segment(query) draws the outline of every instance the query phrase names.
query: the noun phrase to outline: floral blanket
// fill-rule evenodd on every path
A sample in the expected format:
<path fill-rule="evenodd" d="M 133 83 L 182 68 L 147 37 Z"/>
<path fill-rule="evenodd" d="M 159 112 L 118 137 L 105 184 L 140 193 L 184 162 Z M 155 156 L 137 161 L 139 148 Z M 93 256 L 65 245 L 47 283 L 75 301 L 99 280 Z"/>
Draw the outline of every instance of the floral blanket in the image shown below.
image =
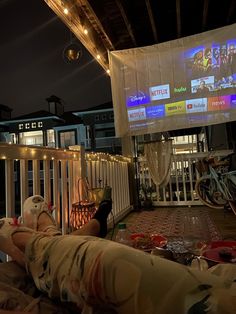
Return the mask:
<path fill-rule="evenodd" d="M 67 303 L 66 305 L 62 304 L 61 302 L 56 300 L 54 301 L 50 300 L 47 296 L 43 295 L 35 286 L 34 282 L 31 278 L 22 267 L 18 266 L 14 261 L 8 262 L 0 263 L 0 309 L 9 310 L 16 310 L 33 313 L 34 314 L 61 314 L 78 313 L 78 309 L 75 310 L 74 306 Z"/>

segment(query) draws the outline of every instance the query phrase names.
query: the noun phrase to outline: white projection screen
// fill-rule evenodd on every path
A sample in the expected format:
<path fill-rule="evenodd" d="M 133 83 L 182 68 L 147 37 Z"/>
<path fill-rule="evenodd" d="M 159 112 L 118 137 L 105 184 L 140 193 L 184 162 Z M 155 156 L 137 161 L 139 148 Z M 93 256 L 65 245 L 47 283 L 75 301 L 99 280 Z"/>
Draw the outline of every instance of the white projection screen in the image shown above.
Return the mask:
<path fill-rule="evenodd" d="M 236 23 L 222 28 L 183 38 L 151 46 L 109 52 L 109 58 L 116 133 L 118 137 L 144 134 L 216 124 L 236 120 Z"/>

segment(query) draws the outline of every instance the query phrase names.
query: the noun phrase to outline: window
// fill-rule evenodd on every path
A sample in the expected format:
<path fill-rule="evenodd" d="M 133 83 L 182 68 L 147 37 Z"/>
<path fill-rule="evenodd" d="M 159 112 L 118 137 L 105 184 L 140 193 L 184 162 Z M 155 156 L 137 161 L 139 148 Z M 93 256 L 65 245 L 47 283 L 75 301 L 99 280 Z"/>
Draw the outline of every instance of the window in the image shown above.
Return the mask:
<path fill-rule="evenodd" d="M 43 131 L 33 131 L 29 132 L 23 132 L 19 134 L 19 144 L 26 145 L 33 145 L 42 146 L 44 145 L 43 140 Z"/>
<path fill-rule="evenodd" d="M 55 135 L 54 130 L 50 129 L 51 130 L 47 130 L 47 146 L 51 147 L 55 147 Z"/>
<path fill-rule="evenodd" d="M 95 121 L 99 121 L 100 120 L 100 116 L 98 115 L 96 115 L 94 119 Z"/>
<path fill-rule="evenodd" d="M 76 131 L 74 130 L 69 130 L 71 131 L 59 132 L 60 147 L 63 148 L 68 148 L 70 146 L 78 144 L 76 142 Z"/>

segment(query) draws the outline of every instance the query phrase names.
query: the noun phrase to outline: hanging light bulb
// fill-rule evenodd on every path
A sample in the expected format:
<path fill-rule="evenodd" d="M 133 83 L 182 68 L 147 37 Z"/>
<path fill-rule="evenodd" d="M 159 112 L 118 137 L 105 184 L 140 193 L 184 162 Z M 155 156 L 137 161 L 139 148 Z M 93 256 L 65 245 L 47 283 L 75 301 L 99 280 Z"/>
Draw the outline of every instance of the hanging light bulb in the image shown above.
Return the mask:
<path fill-rule="evenodd" d="M 67 44 L 63 51 L 63 57 L 65 61 L 70 63 L 74 63 L 79 61 L 82 55 L 82 51 L 81 48 L 75 40 L 75 39 L 72 38 L 72 34 L 70 31 L 70 41 L 68 45 Z"/>

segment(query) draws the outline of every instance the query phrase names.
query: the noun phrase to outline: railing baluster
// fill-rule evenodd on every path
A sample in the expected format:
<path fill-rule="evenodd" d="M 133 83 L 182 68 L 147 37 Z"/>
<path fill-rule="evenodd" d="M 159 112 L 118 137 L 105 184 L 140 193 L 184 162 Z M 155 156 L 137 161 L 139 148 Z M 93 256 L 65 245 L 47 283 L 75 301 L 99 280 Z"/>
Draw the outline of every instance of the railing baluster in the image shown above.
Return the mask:
<path fill-rule="evenodd" d="M 59 183 L 60 185 L 59 176 L 59 164 L 60 164 L 59 160 L 53 160 L 53 205 L 55 206 L 54 217 L 56 221 L 59 226 L 61 225 L 61 212 L 60 207 L 61 209 L 60 202 L 60 188 Z"/>
<path fill-rule="evenodd" d="M 68 201 L 67 186 L 68 182 L 67 181 L 67 162 L 64 160 L 62 160 L 61 163 L 61 186 L 62 204 L 62 233 L 65 234 L 67 233 L 68 229 L 68 224 L 69 220 L 68 213 Z"/>
<path fill-rule="evenodd" d="M 51 201 L 51 192 L 50 175 L 50 160 L 44 160 L 43 162 L 43 166 L 44 182 L 44 197 L 47 202 Z"/>
<path fill-rule="evenodd" d="M 33 160 L 33 194 L 35 195 L 39 195 L 41 193 L 40 190 L 40 161 L 38 160 Z"/>
<path fill-rule="evenodd" d="M 23 204 L 25 200 L 29 195 L 29 190 L 28 173 L 28 160 L 20 160 L 20 183 L 21 207 L 21 216 L 22 214 Z"/>
<path fill-rule="evenodd" d="M 10 160 L 5 160 L 5 176 L 6 180 L 5 184 L 6 200 L 6 217 L 11 217 L 15 216 L 15 201 L 14 176 L 14 160 L 8 159 Z"/>

